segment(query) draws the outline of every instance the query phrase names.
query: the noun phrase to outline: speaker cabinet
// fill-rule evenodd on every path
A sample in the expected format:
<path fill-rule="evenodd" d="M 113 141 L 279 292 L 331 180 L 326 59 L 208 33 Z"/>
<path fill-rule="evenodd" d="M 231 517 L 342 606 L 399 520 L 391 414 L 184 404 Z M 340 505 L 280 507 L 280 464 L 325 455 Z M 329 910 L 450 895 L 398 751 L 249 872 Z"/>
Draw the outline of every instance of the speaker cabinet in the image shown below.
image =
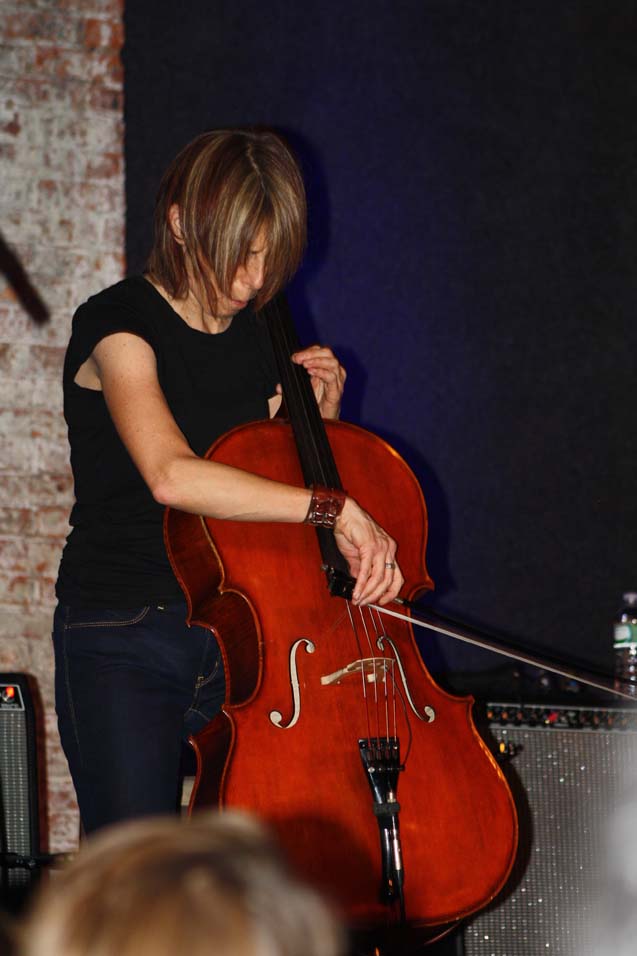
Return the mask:
<path fill-rule="evenodd" d="M 517 860 L 507 885 L 493 904 L 464 926 L 464 956 L 592 956 L 599 927 L 598 915 L 602 892 L 606 882 L 606 824 L 633 779 L 637 778 L 637 711 L 613 709 L 491 703 L 484 707 L 486 734 L 503 760 L 503 767 L 517 803 L 520 826 L 520 842 Z"/>
<path fill-rule="evenodd" d="M 3 908 L 10 910 L 18 909 L 26 897 L 37 875 L 36 859 L 39 853 L 39 820 L 36 727 L 32 695 L 26 674 L 0 674 L 0 891 Z"/>

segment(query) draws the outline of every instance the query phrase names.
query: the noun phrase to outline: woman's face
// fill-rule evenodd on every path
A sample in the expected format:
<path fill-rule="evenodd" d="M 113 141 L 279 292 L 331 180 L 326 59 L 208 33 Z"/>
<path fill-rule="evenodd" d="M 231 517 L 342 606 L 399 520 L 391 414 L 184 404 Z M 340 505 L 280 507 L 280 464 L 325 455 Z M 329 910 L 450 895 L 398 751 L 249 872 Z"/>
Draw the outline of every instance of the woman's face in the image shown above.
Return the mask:
<path fill-rule="evenodd" d="M 255 298 L 264 283 L 267 248 L 265 231 L 263 227 L 258 233 L 249 251 L 246 262 L 238 267 L 233 280 L 229 296 L 223 295 L 219 290 L 213 277 L 211 279 L 217 299 L 217 318 L 230 317 L 243 309 L 251 299 Z"/>
<path fill-rule="evenodd" d="M 238 267 L 233 279 L 229 295 L 222 293 L 212 271 L 208 271 L 206 279 L 212 286 L 216 299 L 215 319 L 229 319 L 245 308 L 250 301 L 255 298 L 264 283 L 267 248 L 265 230 L 261 229 L 257 235 L 249 251 L 246 262 Z M 207 311 L 205 304 L 207 300 L 205 291 L 192 273 L 191 269 L 187 266 L 191 293 L 199 304 Z"/>
<path fill-rule="evenodd" d="M 233 278 L 229 295 L 222 293 L 211 270 L 207 272 L 206 279 L 212 286 L 217 301 L 215 318 L 220 319 L 230 318 L 246 307 L 249 301 L 255 298 L 264 283 L 267 248 L 267 236 L 265 227 L 261 227 L 256 235 L 248 253 L 246 262 L 238 267 Z M 186 254 L 186 265 L 189 283 L 190 293 L 202 307 L 208 297 L 193 273 L 189 259 Z M 184 246 L 178 206 L 174 205 L 169 210 L 170 227 L 175 239 L 180 245 Z"/>

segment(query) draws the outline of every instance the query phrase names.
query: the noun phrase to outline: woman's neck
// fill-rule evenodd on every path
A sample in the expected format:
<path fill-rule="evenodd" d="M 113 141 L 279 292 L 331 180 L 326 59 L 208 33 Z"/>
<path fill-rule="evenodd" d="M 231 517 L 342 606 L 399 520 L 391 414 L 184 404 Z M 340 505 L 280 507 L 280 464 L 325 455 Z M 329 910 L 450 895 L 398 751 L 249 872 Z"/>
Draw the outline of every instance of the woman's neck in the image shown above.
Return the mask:
<path fill-rule="evenodd" d="M 202 301 L 189 288 L 188 295 L 184 298 L 175 298 L 166 291 L 163 286 L 147 274 L 146 279 L 152 284 L 173 309 L 187 325 L 196 330 L 209 334 L 216 334 L 224 332 L 228 329 L 232 321 L 232 317 L 218 317 L 211 314 L 204 306 Z"/>

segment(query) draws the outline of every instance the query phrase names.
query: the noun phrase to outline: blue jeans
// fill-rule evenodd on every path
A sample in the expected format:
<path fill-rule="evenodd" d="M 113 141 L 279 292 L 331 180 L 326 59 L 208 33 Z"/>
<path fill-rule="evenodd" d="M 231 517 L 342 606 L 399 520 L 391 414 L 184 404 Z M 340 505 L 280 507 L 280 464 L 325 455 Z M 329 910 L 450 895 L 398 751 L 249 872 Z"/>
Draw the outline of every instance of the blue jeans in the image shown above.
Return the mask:
<path fill-rule="evenodd" d="M 53 637 L 56 662 L 56 706 L 59 730 L 78 798 L 84 831 L 89 833 L 105 825 L 132 817 L 177 812 L 180 790 L 180 770 L 183 742 L 217 714 L 226 695 L 222 658 L 214 636 L 206 628 L 185 626 L 186 604 L 181 604 L 112 610 L 59 606 L 55 612 Z"/>

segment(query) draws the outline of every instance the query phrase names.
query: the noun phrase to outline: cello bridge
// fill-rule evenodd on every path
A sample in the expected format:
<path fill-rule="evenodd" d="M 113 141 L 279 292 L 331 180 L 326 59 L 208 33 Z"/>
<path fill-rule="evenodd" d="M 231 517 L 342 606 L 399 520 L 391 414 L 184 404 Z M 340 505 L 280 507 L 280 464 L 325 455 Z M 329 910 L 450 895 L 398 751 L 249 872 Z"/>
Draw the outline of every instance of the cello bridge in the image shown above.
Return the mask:
<path fill-rule="evenodd" d="M 394 663 L 393 659 L 382 657 L 374 657 L 355 660 L 344 667 L 330 674 L 321 677 L 321 685 L 326 686 L 342 683 L 346 678 L 362 676 L 366 682 L 372 684 L 385 682 L 388 674 L 392 677 Z"/>

